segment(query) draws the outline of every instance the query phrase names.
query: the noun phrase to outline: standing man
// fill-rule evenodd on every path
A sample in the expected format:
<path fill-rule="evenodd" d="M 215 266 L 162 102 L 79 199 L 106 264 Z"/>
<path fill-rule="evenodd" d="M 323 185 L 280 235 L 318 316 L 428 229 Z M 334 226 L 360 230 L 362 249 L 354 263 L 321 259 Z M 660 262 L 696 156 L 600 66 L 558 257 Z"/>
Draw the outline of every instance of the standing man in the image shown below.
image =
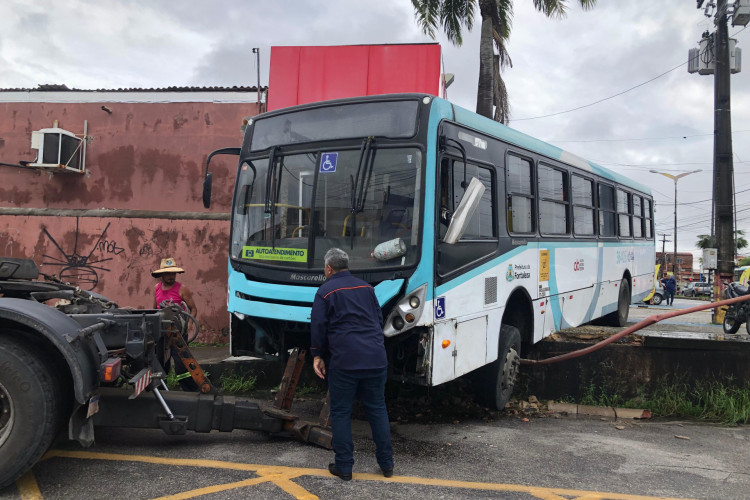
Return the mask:
<path fill-rule="evenodd" d="M 328 375 L 333 449 L 335 453 L 335 462 L 329 464 L 328 471 L 346 481 L 351 480 L 354 460 L 351 424 L 351 413 L 355 397 L 360 400 L 366 412 L 376 447 L 376 459 L 385 477 L 392 477 L 394 465 L 389 423 L 384 394 L 387 371 L 387 360 L 382 329 L 382 313 L 373 289 L 369 284 L 351 275 L 348 269 L 348 256 L 342 249 L 332 248 L 324 256 L 326 282 L 317 290 L 312 308 L 311 323 L 311 351 L 314 356 L 313 366 L 316 374 L 323 379 Z M 327 368 L 322 355 L 331 355 Z"/>
<path fill-rule="evenodd" d="M 670 306 L 673 304 L 675 292 L 676 292 L 676 282 L 674 278 L 673 274 L 669 274 L 667 277 L 662 279 L 661 282 L 664 288 L 665 294 L 667 301 L 667 305 Z"/>
<path fill-rule="evenodd" d="M 161 264 L 159 269 L 152 271 L 152 276 L 161 280 L 155 285 L 153 309 L 161 309 L 162 305 L 169 302 L 179 305 L 195 319 L 197 315 L 197 309 L 191 292 L 187 287 L 176 281 L 176 275 L 185 271 L 178 266 L 173 258 L 161 259 Z M 170 349 L 178 382 L 184 391 L 196 392 L 200 389 L 191 376 L 175 349 Z M 170 367 L 164 366 L 167 371 Z"/>

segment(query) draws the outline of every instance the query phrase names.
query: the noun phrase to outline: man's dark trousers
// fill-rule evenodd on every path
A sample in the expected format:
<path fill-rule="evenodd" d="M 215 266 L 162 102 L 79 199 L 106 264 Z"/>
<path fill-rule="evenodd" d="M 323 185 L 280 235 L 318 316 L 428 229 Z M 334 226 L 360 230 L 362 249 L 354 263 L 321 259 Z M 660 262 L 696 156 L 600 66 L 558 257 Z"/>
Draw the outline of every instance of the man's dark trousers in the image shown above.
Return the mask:
<path fill-rule="evenodd" d="M 366 412 L 376 447 L 376 457 L 381 470 L 393 470 L 393 451 L 390 438 L 390 427 L 385 402 L 384 392 L 387 375 L 387 368 L 377 369 L 349 370 L 328 369 L 328 386 L 330 394 L 330 411 L 333 449 L 335 453 L 335 464 L 337 469 L 344 474 L 351 474 L 354 461 L 351 422 L 351 413 L 355 397 L 361 402 Z"/>

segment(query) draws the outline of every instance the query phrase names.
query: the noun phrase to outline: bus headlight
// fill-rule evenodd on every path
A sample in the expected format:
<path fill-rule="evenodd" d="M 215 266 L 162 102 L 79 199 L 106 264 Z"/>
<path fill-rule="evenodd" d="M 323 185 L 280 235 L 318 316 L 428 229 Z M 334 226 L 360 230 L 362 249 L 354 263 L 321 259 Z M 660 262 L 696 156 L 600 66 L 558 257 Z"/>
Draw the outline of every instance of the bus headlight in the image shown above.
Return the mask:
<path fill-rule="evenodd" d="M 384 330 L 384 336 L 390 337 L 398 334 L 415 326 L 422 313 L 426 295 L 427 285 L 424 284 L 408 294 L 398 302 L 385 321 Z"/>

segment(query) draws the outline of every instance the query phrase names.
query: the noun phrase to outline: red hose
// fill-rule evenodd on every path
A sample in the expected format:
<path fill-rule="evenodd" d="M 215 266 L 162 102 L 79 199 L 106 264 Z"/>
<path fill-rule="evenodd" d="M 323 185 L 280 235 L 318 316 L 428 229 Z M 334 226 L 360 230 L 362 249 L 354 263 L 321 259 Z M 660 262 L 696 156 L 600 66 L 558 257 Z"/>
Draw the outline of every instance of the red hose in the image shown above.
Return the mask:
<path fill-rule="evenodd" d="M 542 360 L 520 359 L 521 364 L 538 365 L 548 364 L 568 360 L 588 354 L 601 348 L 617 340 L 643 328 L 666 319 L 707 309 L 716 308 L 748 300 L 750 300 L 750 294 L 742 296 L 680 310 L 672 311 L 668 313 L 650 316 L 614 335 L 604 340 L 586 348 Z"/>

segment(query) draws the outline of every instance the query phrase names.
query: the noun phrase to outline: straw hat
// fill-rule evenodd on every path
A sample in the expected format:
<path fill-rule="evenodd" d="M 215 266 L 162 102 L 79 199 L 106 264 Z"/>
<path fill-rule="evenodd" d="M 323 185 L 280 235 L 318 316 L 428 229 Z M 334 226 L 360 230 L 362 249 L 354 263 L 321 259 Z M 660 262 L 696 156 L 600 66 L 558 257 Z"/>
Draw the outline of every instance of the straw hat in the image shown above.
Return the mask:
<path fill-rule="evenodd" d="M 161 274 L 166 273 L 183 273 L 184 271 L 182 268 L 178 267 L 174 259 L 170 257 L 171 258 L 162 259 L 161 261 L 160 268 L 151 272 L 152 276 L 157 277 Z"/>

